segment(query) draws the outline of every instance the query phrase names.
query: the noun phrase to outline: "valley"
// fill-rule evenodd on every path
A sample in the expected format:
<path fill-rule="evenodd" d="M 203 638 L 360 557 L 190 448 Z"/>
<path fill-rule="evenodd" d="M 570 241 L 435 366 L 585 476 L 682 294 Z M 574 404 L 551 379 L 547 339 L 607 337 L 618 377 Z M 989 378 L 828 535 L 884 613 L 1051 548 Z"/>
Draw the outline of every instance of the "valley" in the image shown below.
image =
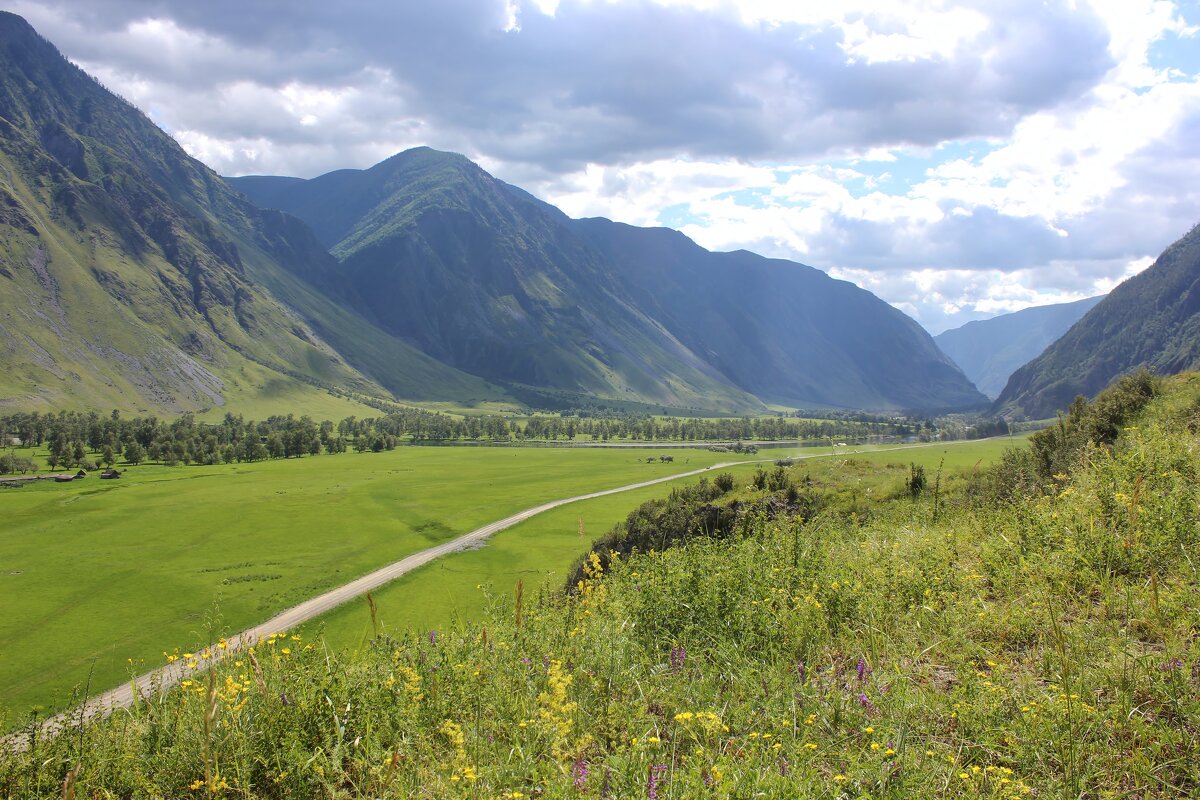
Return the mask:
<path fill-rule="evenodd" d="M 704 3 L 506 3 L 496 8 L 403 4 L 331 9 L 104 4 L 49 0 L 21 8 L 62 37 L 62 52 L 21 16 L 0 10 L 0 622 L 0 797 L 27 798 L 701 798 L 1166 798 L 1200 796 L 1200 373 L 1200 224 L 1151 257 L 1195 218 L 1188 60 L 1160 61 L 1169 40 L 1196 32 L 1170 0 L 1155 5 L 1157 20 L 1105 44 L 1100 2 L 968 14 L 929 27 L 958 37 L 921 54 L 918 23 L 882 14 L 813 23 Z M 1122 136 L 1066 109 L 1138 100 L 1139 136 Z M 570 51 L 597 15 L 633 13 L 595 48 Z M 504 67 L 527 46 L 566 80 Z M 602 51 L 609 60 L 592 76 L 572 71 Z M 955 89 L 955 73 L 987 78 Z"/>

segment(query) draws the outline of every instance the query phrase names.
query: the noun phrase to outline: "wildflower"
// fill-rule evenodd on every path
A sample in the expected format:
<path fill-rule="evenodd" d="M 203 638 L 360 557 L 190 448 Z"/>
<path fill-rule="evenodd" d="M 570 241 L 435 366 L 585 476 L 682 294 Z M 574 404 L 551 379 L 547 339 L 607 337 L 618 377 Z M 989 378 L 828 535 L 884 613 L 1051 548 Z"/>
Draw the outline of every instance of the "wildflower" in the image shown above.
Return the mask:
<path fill-rule="evenodd" d="M 666 765 L 656 764 L 648 767 L 647 796 L 648 800 L 657 800 L 658 796 L 658 790 L 668 768 Z"/>
<path fill-rule="evenodd" d="M 429 635 L 429 641 L 431 645 L 436 645 L 437 635 L 437 630 L 430 630 Z"/>
<path fill-rule="evenodd" d="M 1163 664 L 1160 669 L 1165 672 L 1170 672 L 1178 670 L 1182 668 L 1183 664 L 1182 659 L 1175 657 L 1177 658 L 1172 658 Z"/>
<path fill-rule="evenodd" d="M 677 672 L 683 668 L 687 656 L 686 649 L 682 645 L 672 648 L 670 655 L 671 669 Z"/>
<path fill-rule="evenodd" d="M 868 671 L 868 668 L 864 659 L 861 656 L 858 660 L 856 667 L 856 672 L 859 683 L 863 682 Z"/>
<path fill-rule="evenodd" d="M 800 682 L 804 682 L 806 677 L 806 669 L 805 665 L 803 661 L 798 659 L 796 664 L 796 668 Z"/>
<path fill-rule="evenodd" d="M 572 777 L 574 786 L 579 790 L 585 787 L 589 774 L 589 768 L 587 762 L 580 758 L 575 763 L 572 770 Z"/>

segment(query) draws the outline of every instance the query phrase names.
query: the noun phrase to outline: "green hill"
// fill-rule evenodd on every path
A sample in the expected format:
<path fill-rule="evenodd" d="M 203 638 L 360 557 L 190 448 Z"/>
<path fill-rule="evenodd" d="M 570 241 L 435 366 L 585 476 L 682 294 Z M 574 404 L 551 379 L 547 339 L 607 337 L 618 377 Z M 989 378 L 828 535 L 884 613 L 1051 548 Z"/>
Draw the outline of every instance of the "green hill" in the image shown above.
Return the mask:
<path fill-rule="evenodd" d="M 364 408 L 332 397 L 330 391 L 370 397 L 480 397 L 489 391 L 482 382 L 444 366 L 379 330 L 305 278 L 330 273 L 337 266 L 301 222 L 254 207 L 136 110 L 69 63 L 19 16 L 0 12 L 0 364 L 0 403 L 19 408 L 105 407 L 142 411 L 178 411 L 235 405 L 274 406 L 279 411 Z"/>
<path fill-rule="evenodd" d="M 994 405 L 999 412 L 1021 414 L 1033 418 L 1046 418 L 1065 408 L 1078 394 L 1091 398 L 1119 375 L 1145 367 L 1166 375 L 1200 367 L 1200 225 L 1168 247 L 1149 268 L 1119 285 L 1045 351 L 1013 374 Z"/>
<path fill-rule="evenodd" d="M 231 183 L 259 204 L 278 207 L 307 221 L 340 261 L 339 273 L 357 298 L 356 307 L 385 329 L 441 361 L 493 381 L 578 395 L 726 411 L 762 410 L 759 400 L 736 388 L 634 306 L 584 242 L 571 234 L 566 216 L 513 190 L 461 156 L 417 147 L 363 171 L 343 170 L 303 182 L 265 178 L 231 178 Z"/>
<path fill-rule="evenodd" d="M 934 343 L 958 365 L 981 392 L 993 399 L 998 396 L 1014 371 L 1041 353 L 1103 298 L 1099 296 L 1074 302 L 1033 307 L 983 320 L 973 321 L 934 336 Z"/>
<path fill-rule="evenodd" d="M 705 250 L 676 230 L 639 228 L 602 219 L 577 220 L 575 227 L 597 248 L 638 304 L 690 349 L 701 354 L 734 384 L 770 402 L 802 407 L 825 406 L 888 409 L 946 410 L 982 406 L 985 400 L 915 321 L 865 290 L 805 265 L 746 252 L 715 253 Z"/>

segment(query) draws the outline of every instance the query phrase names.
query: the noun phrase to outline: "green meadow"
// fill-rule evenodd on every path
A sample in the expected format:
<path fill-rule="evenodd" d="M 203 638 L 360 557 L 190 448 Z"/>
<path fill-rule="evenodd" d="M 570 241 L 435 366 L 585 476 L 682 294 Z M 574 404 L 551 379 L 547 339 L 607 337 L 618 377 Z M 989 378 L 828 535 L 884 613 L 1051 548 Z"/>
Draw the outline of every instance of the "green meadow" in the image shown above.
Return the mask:
<path fill-rule="evenodd" d="M 424 631 L 475 622 L 482 619 L 489 601 L 496 595 L 512 595 L 519 580 L 527 596 L 562 589 L 572 566 L 594 540 L 622 521 L 633 508 L 648 500 L 666 495 L 675 487 L 693 484 L 710 474 L 571 504 L 549 511 L 494 535 L 483 548 L 455 553 L 411 573 L 372 593 L 377 613 L 373 621 L 365 598 L 345 605 L 306 625 L 306 636 L 319 632 L 330 646 L 357 648 L 367 644 L 378 632 L 399 636 L 411 630 Z M 829 483 L 844 483 L 849 491 L 863 477 L 847 463 L 864 460 L 896 467 L 900 470 L 889 479 L 887 489 L 901 485 L 910 463 L 925 466 L 931 482 L 940 467 L 948 473 L 994 462 L 1008 447 L 1024 444 L 1024 437 L 910 446 L 767 449 L 748 459 L 796 458 L 800 468 Z M 722 469 L 743 480 L 769 464 L 754 463 Z M 868 486 L 882 503 L 885 493 L 876 482 Z"/>
<path fill-rule="evenodd" d="M 856 448 L 769 450 L 753 458 L 704 450 L 673 450 L 674 464 L 644 461 L 658 451 L 644 449 L 405 447 L 391 452 L 318 457 L 220 466 L 132 467 L 120 481 L 43 482 L 0 492 L 0 509 L 5 521 L 0 539 L 0 597 L 6 612 L 0 622 L 0 707 L 5 725 L 15 724 L 33 708 L 49 711 L 65 707 L 81 694 L 93 694 L 160 663 L 163 651 L 192 648 L 266 619 L 276 612 L 383 565 L 535 504 L 739 459 L 831 454 L 833 461 L 849 459 Z M 568 569 L 589 544 L 646 499 L 667 494 L 673 483 L 558 508 L 498 535 L 482 549 L 455 554 L 378 591 L 379 622 L 390 631 L 440 626 L 481 614 L 489 591 L 510 592 L 519 578 L 531 592 L 561 587 Z M 991 441 L 876 451 L 871 457 L 910 463 L 967 465 L 994 458 L 1008 442 Z M 317 623 L 333 646 L 356 645 L 372 627 L 363 602 L 348 604 Z M 743 466 L 733 469 L 747 474 L 758 467 Z"/>
<path fill-rule="evenodd" d="M 10 721 L 35 704 L 57 709 L 69 700 L 72 687 L 108 688 L 161 657 L 161 651 L 208 642 L 212 633 L 240 630 L 302 600 L 404 556 L 540 502 L 684 471 L 728 459 L 728 455 L 693 450 L 673 464 L 644 463 L 644 451 L 408 447 L 377 454 L 348 454 L 232 465 L 130 468 L 120 481 L 41 482 L 18 489 L 0 489 L 0 509 L 5 521 L 0 539 L 0 598 L 6 611 L 0 622 L 0 705 L 8 710 Z"/>

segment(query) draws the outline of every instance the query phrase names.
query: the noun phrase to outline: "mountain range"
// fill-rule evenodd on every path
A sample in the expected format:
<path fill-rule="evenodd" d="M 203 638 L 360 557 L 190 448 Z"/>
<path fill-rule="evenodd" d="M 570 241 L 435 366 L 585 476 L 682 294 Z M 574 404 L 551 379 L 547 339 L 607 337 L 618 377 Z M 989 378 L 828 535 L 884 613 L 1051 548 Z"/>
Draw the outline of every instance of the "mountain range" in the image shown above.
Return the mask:
<path fill-rule="evenodd" d="M 1013 372 L 1041 353 L 1102 299 L 1098 296 L 1074 302 L 1033 307 L 983 320 L 972 321 L 934 336 L 934 341 L 963 371 L 981 392 L 993 399 L 999 395 Z"/>
<path fill-rule="evenodd" d="M 807 266 L 741 252 L 712 254 L 675 230 L 638 228 L 601 219 L 571 220 L 559 210 L 491 176 L 462 156 L 416 147 L 364 171 L 342 170 L 309 180 L 260 176 L 228 179 L 258 205 L 281 209 L 306 221 L 340 262 L 357 308 L 387 330 L 457 368 L 497 381 L 611 397 L 647 398 L 672 405 L 732 409 L 757 399 L 787 405 L 874 408 L 949 408 L 980 404 L 979 395 L 915 322 L 866 291 Z"/>
<path fill-rule="evenodd" d="M 868 292 L 809 267 L 743 252 L 710 253 L 673 230 L 636 228 L 600 219 L 577 220 L 488 174 L 464 157 L 417 147 L 366 170 L 342 170 L 309 180 L 272 177 L 222 179 L 183 150 L 140 112 L 74 66 L 18 16 L 0 12 L 0 392 L 0 405 L 24 408 L 95 407 L 151 411 L 181 411 L 275 401 L 284 412 L 339 398 L 475 401 L 516 399 L 545 408 L 599 401 L 643 403 L 716 412 L 762 411 L 766 404 L 930 410 L 982 407 L 986 400 L 915 322 Z"/>
<path fill-rule="evenodd" d="M 1091 398 L 1120 375 L 1144 367 L 1163 374 L 1172 374 L 1200 367 L 1200 224 L 1166 249 L 1150 267 L 1118 285 L 1043 353 L 1013 373 L 993 409 L 1006 414 L 1045 419 L 1064 409 L 1078 394 Z"/>

